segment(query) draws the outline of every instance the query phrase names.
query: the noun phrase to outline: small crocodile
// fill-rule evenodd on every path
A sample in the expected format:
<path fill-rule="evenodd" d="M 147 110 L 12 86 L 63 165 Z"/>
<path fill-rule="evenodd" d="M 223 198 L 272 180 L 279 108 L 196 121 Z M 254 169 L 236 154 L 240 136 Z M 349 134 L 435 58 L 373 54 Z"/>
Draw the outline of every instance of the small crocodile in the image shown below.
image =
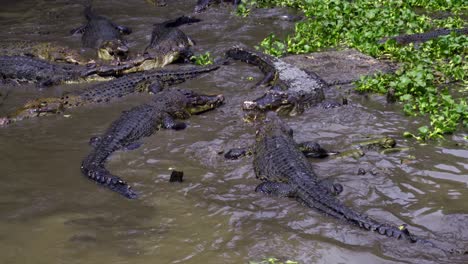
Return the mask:
<path fill-rule="evenodd" d="M 183 89 L 168 89 L 154 95 L 154 99 L 151 103 L 138 106 L 128 111 L 123 112 L 121 116 L 115 121 L 111 125 L 102 137 L 93 139 L 94 143 L 94 149 L 83 161 L 81 167 L 81 171 L 90 179 L 130 199 L 137 198 L 137 193 L 130 188 L 127 183 L 117 176 L 112 175 L 105 167 L 105 162 L 112 153 L 121 148 L 130 147 L 140 139 L 151 135 L 161 128 L 178 129 L 183 129 L 186 124 L 177 122 L 174 119 L 183 119 L 187 118 L 192 114 L 198 114 L 215 108 L 222 104 L 224 100 L 223 95 L 201 95 L 189 90 Z"/>
<path fill-rule="evenodd" d="M 255 172 L 257 178 L 263 181 L 256 189 L 256 191 L 268 194 L 284 197 L 294 197 L 300 202 L 325 214 L 355 225 L 367 230 L 376 232 L 389 237 L 406 240 L 412 243 L 418 242 L 437 247 L 431 242 L 420 238 L 409 232 L 405 225 L 398 226 L 386 223 L 382 223 L 373 219 L 365 214 L 358 212 L 346 206 L 333 195 L 333 191 L 329 186 L 321 184 L 313 169 L 311 164 L 299 149 L 292 135 L 292 129 L 287 126 L 274 112 L 268 112 L 266 118 L 256 133 L 256 141 L 253 152 L 253 165 Z"/>
<path fill-rule="evenodd" d="M 65 63 L 54 63 L 28 56 L 0 56 L 0 79 L 12 80 L 22 82 L 37 82 L 41 86 L 48 86 L 68 82 L 83 82 L 93 80 L 105 80 L 105 78 L 98 78 L 101 77 L 111 77 L 121 75 L 123 71 L 133 66 L 130 65 L 106 65 L 100 66 L 96 64 L 80 65 Z"/>
<path fill-rule="evenodd" d="M 444 29 L 446 28 L 432 30 L 427 32 L 414 34 L 408 34 L 392 37 L 388 37 L 384 38 L 379 41 L 380 44 L 385 43 L 388 39 L 395 40 L 397 44 L 403 45 L 407 45 L 407 44 L 416 42 L 417 43 L 425 42 L 432 39 L 438 38 L 439 36 L 448 35 L 452 33 L 453 32 L 460 35 L 467 35 L 468 33 L 468 27 L 464 27 L 466 28 L 456 29 Z"/>
<path fill-rule="evenodd" d="M 143 55 L 140 56 L 126 63 L 134 64 L 127 72 L 148 70 L 156 68 L 160 68 L 177 60 L 182 57 L 185 58 L 189 58 L 191 54 L 189 48 L 194 45 L 193 40 L 176 27 L 185 24 L 198 22 L 202 20 L 196 18 L 185 16 L 181 16 L 181 17 L 163 22 L 154 24 L 150 44 L 145 49 Z"/>
<path fill-rule="evenodd" d="M 84 14 L 87 20 L 87 24 L 71 31 L 73 34 L 82 33 L 82 43 L 83 47 L 88 48 L 97 49 L 98 57 L 104 60 L 122 59 L 126 59 L 129 51 L 128 45 L 121 35 L 132 33 L 129 28 L 122 26 L 118 26 L 108 19 L 102 16 L 96 14 L 92 11 L 91 6 L 87 6 L 84 11 Z"/>
<path fill-rule="evenodd" d="M 52 62 L 64 62 L 68 63 L 85 65 L 89 62 L 80 55 L 77 51 L 67 47 L 51 42 L 24 41 L 22 40 L 5 40 L 0 42 L 0 55 L 17 56 L 30 56 L 38 58 L 44 60 Z"/>
<path fill-rule="evenodd" d="M 202 74 L 218 69 L 220 65 L 211 65 L 200 67 L 192 67 L 184 69 L 172 70 L 155 70 L 128 74 L 119 78 L 106 82 L 94 85 L 87 89 L 70 93 L 61 97 L 41 98 L 29 102 L 10 116 L 5 118 L 0 118 L 0 124 L 7 124 L 28 118 L 59 113 L 67 109 L 88 104 L 109 102 L 110 100 L 120 98 L 136 92 L 149 91 L 154 93 L 167 86 L 184 82 L 185 80 L 194 78 Z"/>
<path fill-rule="evenodd" d="M 305 108 L 316 105 L 324 100 L 324 93 L 323 89 L 327 86 L 325 82 L 312 72 L 306 72 L 298 68 L 279 59 L 263 53 L 241 47 L 235 47 L 226 52 L 227 57 L 258 66 L 265 75 L 265 78 L 258 84 L 266 84 L 272 87 L 265 95 L 252 101 L 245 101 L 242 109 L 252 112 L 272 110 L 278 112 L 293 115 L 301 114 Z"/>
<path fill-rule="evenodd" d="M 199 13 L 205 10 L 210 5 L 214 3 L 219 3 L 223 1 L 219 0 L 198 0 L 194 10 L 195 13 Z M 224 2 L 232 2 L 234 5 L 235 6 L 239 5 L 241 2 L 241 0 L 224 0 Z"/>

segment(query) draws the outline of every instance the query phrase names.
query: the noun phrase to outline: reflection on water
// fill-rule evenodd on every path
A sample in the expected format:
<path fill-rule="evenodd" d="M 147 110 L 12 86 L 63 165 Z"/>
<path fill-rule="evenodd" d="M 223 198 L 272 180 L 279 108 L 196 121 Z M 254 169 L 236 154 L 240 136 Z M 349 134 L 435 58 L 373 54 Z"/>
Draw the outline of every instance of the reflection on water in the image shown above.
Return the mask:
<path fill-rule="evenodd" d="M 88 139 L 102 132 L 122 111 L 147 100 L 142 94 L 105 106 L 87 107 L 70 112 L 70 119 L 59 116 L 31 120 L 0 130 L 0 162 L 2 182 L 0 189 L 0 252 L 2 263 L 244 263 L 268 256 L 297 260 L 303 263 L 439 263 L 443 262 L 466 263 L 466 259 L 447 259 L 438 251 L 419 245 L 412 245 L 363 231 L 315 212 L 291 200 L 263 196 L 254 192 L 257 184 L 249 158 L 233 161 L 224 161 L 220 152 L 230 148 L 248 145 L 253 142 L 254 128 L 242 122 L 241 102 L 262 92 L 251 88 L 255 84 L 246 77 L 261 79 L 261 73 L 255 68 L 236 62 L 215 72 L 180 86 L 207 92 L 223 92 L 227 100 L 226 105 L 217 110 L 190 119 L 188 128 L 183 131 L 162 131 L 144 140 L 144 146 L 134 151 L 114 153 L 109 162 L 109 169 L 130 182 L 142 195 L 141 200 L 129 201 L 86 180 L 79 172 L 80 160 L 89 152 Z M 348 106 L 332 109 L 309 109 L 304 115 L 286 120 L 294 128 L 297 141 L 318 140 L 328 149 L 343 150 L 371 135 L 387 135 L 396 138 L 399 146 L 413 147 L 410 151 L 384 155 L 371 151 L 360 159 L 330 159 L 313 161 L 317 175 L 333 178 L 345 187 L 340 197 L 346 204 L 376 218 L 396 223 L 407 223 L 414 233 L 451 245 L 467 246 L 468 205 L 464 201 L 468 195 L 468 148 L 459 135 L 444 142 L 422 146 L 401 137 L 401 131 L 417 127 L 420 120 L 402 117 L 399 106 L 386 106 L 380 98 L 366 99 L 358 95 L 352 95 Z M 77 48 L 81 47 L 79 38 L 69 36 L 67 31 L 83 23 L 82 6 L 74 1 L 4 1 L 0 15 L 2 39 L 53 40 Z M 195 52 L 211 51 L 216 57 L 226 48 L 239 42 L 255 45 L 272 30 L 286 34 L 293 24 L 276 19 L 269 12 L 267 17 L 240 18 L 233 16 L 227 5 L 199 15 L 203 22 L 182 27 L 197 43 Z M 96 10 L 110 17 L 117 23 L 131 27 L 134 31 L 128 38 L 131 48 L 137 52 L 147 45 L 153 23 L 191 12 L 194 4 L 183 1 L 169 2 L 167 7 L 151 7 L 143 1 L 94 1 Z M 0 112 L 4 113 L 38 94 L 58 94 L 63 88 L 40 91 L 33 85 L 22 87 L 0 87 L 0 94 L 11 91 Z M 170 167 L 185 171 L 185 182 L 178 184 L 168 184 Z M 331 90 L 326 93 L 332 98 L 340 95 L 341 90 Z M 358 176 L 358 168 L 364 169 L 368 173 Z M 80 85 L 66 89 L 81 89 Z"/>

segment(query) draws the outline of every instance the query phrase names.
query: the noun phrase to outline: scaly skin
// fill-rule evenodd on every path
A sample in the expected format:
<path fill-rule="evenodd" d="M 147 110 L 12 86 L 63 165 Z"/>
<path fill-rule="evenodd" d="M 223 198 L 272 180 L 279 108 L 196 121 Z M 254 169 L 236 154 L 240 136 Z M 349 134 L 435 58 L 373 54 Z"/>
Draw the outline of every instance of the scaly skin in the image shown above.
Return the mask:
<path fill-rule="evenodd" d="M 39 83 L 40 86 L 47 86 L 69 82 L 85 82 L 95 80 L 107 80 L 101 77 L 108 77 L 119 76 L 132 65 L 107 65 L 101 66 L 94 64 L 90 64 L 86 66 L 66 63 L 53 63 L 40 59 L 27 56 L 0 56 L 0 78 L 20 82 L 34 82 Z"/>
<path fill-rule="evenodd" d="M 20 40 L 16 41 L 8 40 L 6 41 L 0 41 L 0 55 L 15 56 L 32 56 L 44 60 L 52 62 L 64 62 L 68 63 L 84 65 L 89 62 L 84 58 L 76 51 L 66 47 L 58 45 L 59 44 L 48 42 L 24 41 Z"/>
<path fill-rule="evenodd" d="M 219 65 L 213 65 L 201 67 L 192 67 L 187 69 L 173 70 L 156 70 L 129 74 L 119 78 L 106 82 L 97 84 L 85 90 L 75 92 L 56 98 L 40 98 L 29 102 L 9 117 L 0 119 L 0 123 L 7 124 L 29 118 L 54 114 L 61 112 L 67 109 L 94 103 L 103 103 L 126 96 L 133 93 L 147 91 L 150 89 L 154 91 L 172 85 L 184 82 L 185 80 L 194 78 L 202 74 L 218 69 Z"/>
<path fill-rule="evenodd" d="M 346 206 L 334 196 L 331 194 L 329 189 L 321 185 L 309 162 L 298 148 L 292 136 L 292 131 L 286 124 L 281 121 L 275 113 L 269 112 L 264 123 L 257 132 L 253 155 L 254 159 L 253 164 L 257 178 L 264 181 L 256 190 L 297 198 L 296 199 L 311 208 L 315 208 L 321 212 L 355 225 L 367 230 L 378 232 L 380 234 L 406 240 L 414 243 L 422 240 L 412 234 L 403 226 L 397 226 L 380 222 L 373 219 Z"/>
<path fill-rule="evenodd" d="M 123 112 L 121 116 L 115 121 L 111 125 L 104 135 L 98 140 L 94 149 L 84 160 L 81 166 L 81 170 L 88 178 L 113 190 L 130 199 L 137 198 L 137 194 L 120 178 L 111 174 L 105 167 L 105 162 L 110 155 L 115 151 L 136 142 L 140 139 L 151 135 L 161 128 L 170 128 L 177 129 L 184 128 L 173 119 L 186 118 L 192 114 L 196 114 L 216 108 L 223 103 L 224 99 L 223 95 L 199 95 L 189 90 L 179 89 L 170 89 L 157 93 L 151 103 L 138 106 L 128 111 Z"/>
<path fill-rule="evenodd" d="M 456 29 L 437 29 L 423 33 L 413 34 L 402 35 L 398 36 L 385 38 L 379 41 L 379 43 L 385 43 L 388 39 L 392 39 L 396 41 L 398 44 L 402 45 L 406 45 L 410 43 L 416 42 L 420 43 L 421 42 L 425 42 L 429 40 L 434 39 L 440 36 L 452 34 L 450 33 L 454 32 L 460 35 L 467 35 L 468 33 L 468 27 L 464 27 L 466 28 Z"/>
<path fill-rule="evenodd" d="M 94 70 L 80 65 L 64 64 L 54 64 L 43 60 L 25 56 L 0 56 L 0 77 L 4 79 L 9 79 L 19 81 L 32 81 L 40 83 L 42 85 L 51 85 L 65 82 L 67 81 L 84 79 L 95 72 Z"/>
<path fill-rule="evenodd" d="M 90 6 L 85 8 L 84 13 L 88 23 L 83 28 L 82 42 L 83 47 L 97 49 L 98 57 L 104 60 L 123 59 L 127 57 L 129 50 L 126 42 L 122 37 L 122 33 L 129 34 L 130 30 L 116 25 L 108 19 L 102 16 L 97 15 L 93 13 Z"/>
<path fill-rule="evenodd" d="M 267 84 L 273 88 L 263 96 L 252 101 L 248 101 L 244 102 L 243 109 L 251 112 L 252 115 L 270 110 L 285 114 L 294 115 L 301 114 L 305 108 L 316 105 L 324 100 L 324 94 L 323 89 L 327 84 L 313 73 L 307 73 L 302 70 L 279 59 L 260 52 L 240 47 L 235 47 L 227 51 L 226 55 L 232 59 L 239 60 L 258 66 L 265 75 L 264 80 L 260 83 Z"/>
<path fill-rule="evenodd" d="M 200 20 L 195 18 L 184 16 L 161 23 L 154 24 L 150 44 L 145 49 L 143 55 L 140 56 L 126 63 L 134 64 L 127 72 L 131 72 L 147 70 L 164 67 L 164 66 L 173 62 L 184 56 L 187 57 L 190 55 L 189 48 L 194 45 L 194 42 L 183 32 L 177 28 L 178 26 L 189 23 L 199 22 Z"/>

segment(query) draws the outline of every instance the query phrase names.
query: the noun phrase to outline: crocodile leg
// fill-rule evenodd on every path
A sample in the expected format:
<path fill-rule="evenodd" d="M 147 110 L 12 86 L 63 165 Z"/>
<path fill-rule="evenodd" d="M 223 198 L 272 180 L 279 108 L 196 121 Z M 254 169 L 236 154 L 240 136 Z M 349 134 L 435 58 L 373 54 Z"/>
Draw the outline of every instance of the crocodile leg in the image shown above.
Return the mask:
<path fill-rule="evenodd" d="M 162 127 L 167 129 L 180 130 L 185 129 L 187 125 L 183 122 L 179 122 L 175 121 L 175 119 L 168 115 L 164 117 Z"/>
<path fill-rule="evenodd" d="M 229 159 L 233 160 L 238 159 L 245 156 L 249 156 L 252 155 L 252 151 L 251 147 L 245 147 L 243 148 L 235 148 L 231 149 L 224 155 L 225 159 Z"/>
<path fill-rule="evenodd" d="M 343 186 L 342 185 L 338 183 L 334 183 L 332 179 L 327 178 L 320 181 L 318 184 L 326 188 L 331 194 L 336 195 L 340 194 L 343 190 Z"/>
<path fill-rule="evenodd" d="M 256 83 L 255 87 L 263 86 L 264 85 L 268 86 L 272 84 L 274 81 L 276 77 L 276 72 L 270 72 L 266 73 L 264 78 L 260 81 L 257 83 Z"/>
<path fill-rule="evenodd" d="M 270 195 L 273 195 L 279 197 L 296 197 L 296 188 L 294 188 L 290 185 L 287 183 L 265 181 L 267 182 L 263 182 L 256 187 L 255 191 Z"/>
<path fill-rule="evenodd" d="M 327 157 L 329 154 L 326 150 L 321 147 L 317 142 L 311 141 L 306 141 L 308 142 L 303 142 L 298 144 L 299 149 L 301 150 L 306 157 L 310 158 L 320 158 Z"/>

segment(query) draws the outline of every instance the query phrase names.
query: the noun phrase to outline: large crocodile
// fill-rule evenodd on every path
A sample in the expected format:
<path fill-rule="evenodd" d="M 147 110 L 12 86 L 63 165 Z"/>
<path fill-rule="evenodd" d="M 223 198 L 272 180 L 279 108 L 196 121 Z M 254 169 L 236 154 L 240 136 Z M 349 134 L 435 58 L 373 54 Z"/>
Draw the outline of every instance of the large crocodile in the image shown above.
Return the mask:
<path fill-rule="evenodd" d="M 227 51 L 226 55 L 230 58 L 258 66 L 265 75 L 265 77 L 260 84 L 266 84 L 272 87 L 265 95 L 252 101 L 245 101 L 242 109 L 250 111 L 262 111 L 271 110 L 292 115 L 301 114 L 305 108 L 318 104 L 324 100 L 324 93 L 323 89 L 326 87 L 326 83 L 315 74 L 311 72 L 306 72 L 298 68 L 279 59 L 263 53 L 242 47 L 235 47 Z"/>
<path fill-rule="evenodd" d="M 82 57 L 77 51 L 67 47 L 51 42 L 26 41 L 22 40 L 2 40 L 0 43 L 0 55 L 17 56 L 30 56 L 52 62 L 63 62 L 75 64 L 80 64 L 84 65 L 88 63 L 88 60 Z"/>
<path fill-rule="evenodd" d="M 401 45 L 405 45 L 411 43 L 416 43 L 425 42 L 429 40 L 434 39 L 438 37 L 451 34 L 452 32 L 456 34 L 463 35 L 467 35 L 468 33 L 468 27 L 464 27 L 466 28 L 454 29 L 444 29 L 446 28 L 437 29 L 422 33 L 412 34 L 408 34 L 392 37 L 387 37 L 380 40 L 379 43 L 384 43 L 388 40 L 393 40 L 397 43 Z"/>
<path fill-rule="evenodd" d="M 154 95 L 154 99 L 151 103 L 138 106 L 128 111 L 126 111 L 115 121 L 111 125 L 104 135 L 97 140 L 93 140 L 94 149 L 83 161 L 81 167 L 81 171 L 90 179 L 109 188 L 131 199 L 136 198 L 137 194 L 120 178 L 111 174 L 105 167 L 105 162 L 110 155 L 117 150 L 122 148 L 131 146 L 140 139 L 151 135 L 161 128 L 183 129 L 186 124 L 177 122 L 174 119 L 183 119 L 187 118 L 192 114 L 198 114 L 215 108 L 223 103 L 224 99 L 223 95 L 201 95 L 189 90 L 183 89 L 168 89 Z"/>
<path fill-rule="evenodd" d="M 88 104 L 109 102 L 110 100 L 120 98 L 136 92 L 149 91 L 156 92 L 167 86 L 181 83 L 188 79 L 194 78 L 202 74 L 218 69 L 220 65 L 210 65 L 201 67 L 192 67 L 184 69 L 172 70 L 155 70 L 128 74 L 122 77 L 106 82 L 97 84 L 87 89 L 70 93 L 61 97 L 41 98 L 29 102 L 11 115 L 5 118 L 0 118 L 0 124 L 6 124 L 28 118 L 59 113 L 66 109 Z"/>
<path fill-rule="evenodd" d="M 194 12 L 199 13 L 203 11 L 210 5 L 214 3 L 219 3 L 223 1 L 219 0 L 198 0 L 194 10 Z M 234 5 L 235 6 L 239 5 L 241 2 L 241 0 L 224 0 L 224 2 L 232 2 Z"/>
<path fill-rule="evenodd" d="M 74 33 L 82 33 L 82 43 L 83 47 L 88 48 L 97 49 L 98 57 L 104 60 L 123 59 L 127 57 L 129 50 L 127 43 L 122 37 L 123 34 L 129 34 L 132 32 L 129 28 L 122 26 L 118 26 L 108 19 L 102 16 L 96 14 L 92 11 L 91 6 L 87 6 L 84 11 L 84 14 L 87 20 L 87 24 L 71 31 Z"/>
<path fill-rule="evenodd" d="M 352 224 L 369 231 L 373 231 L 386 236 L 406 240 L 412 243 L 423 243 L 447 251 L 437 246 L 432 242 L 420 238 L 409 232 L 405 225 L 395 225 L 378 221 L 363 213 L 360 213 L 346 206 L 334 196 L 335 190 L 330 188 L 330 185 L 322 184 L 314 172 L 311 164 L 299 149 L 292 136 L 293 132 L 274 112 L 268 112 L 266 118 L 259 128 L 256 133 L 256 140 L 253 152 L 253 165 L 255 172 L 257 178 L 264 182 L 257 186 L 256 191 L 268 194 L 285 197 L 294 197 L 300 202 L 325 214 Z"/>
<path fill-rule="evenodd" d="M 108 77 L 121 75 L 125 69 L 128 69 L 132 65 L 104 65 L 100 66 L 96 64 L 82 65 L 78 65 L 66 63 L 54 63 L 28 56 L 0 56 L 0 78 L 3 79 L 17 81 L 21 82 L 25 81 L 30 82 L 36 82 L 40 84 L 40 86 L 48 86 L 61 83 L 70 82 L 79 82 L 103 79 L 98 77 Z"/>
<path fill-rule="evenodd" d="M 194 45 L 194 41 L 177 27 L 184 24 L 192 23 L 202 21 L 199 19 L 187 16 L 181 16 L 181 17 L 163 22 L 154 24 L 151 39 L 149 44 L 145 49 L 143 54 L 125 63 L 134 65 L 126 72 L 130 72 L 146 70 L 163 67 L 181 58 L 185 58 L 190 57 L 191 54 L 189 48 Z"/>

